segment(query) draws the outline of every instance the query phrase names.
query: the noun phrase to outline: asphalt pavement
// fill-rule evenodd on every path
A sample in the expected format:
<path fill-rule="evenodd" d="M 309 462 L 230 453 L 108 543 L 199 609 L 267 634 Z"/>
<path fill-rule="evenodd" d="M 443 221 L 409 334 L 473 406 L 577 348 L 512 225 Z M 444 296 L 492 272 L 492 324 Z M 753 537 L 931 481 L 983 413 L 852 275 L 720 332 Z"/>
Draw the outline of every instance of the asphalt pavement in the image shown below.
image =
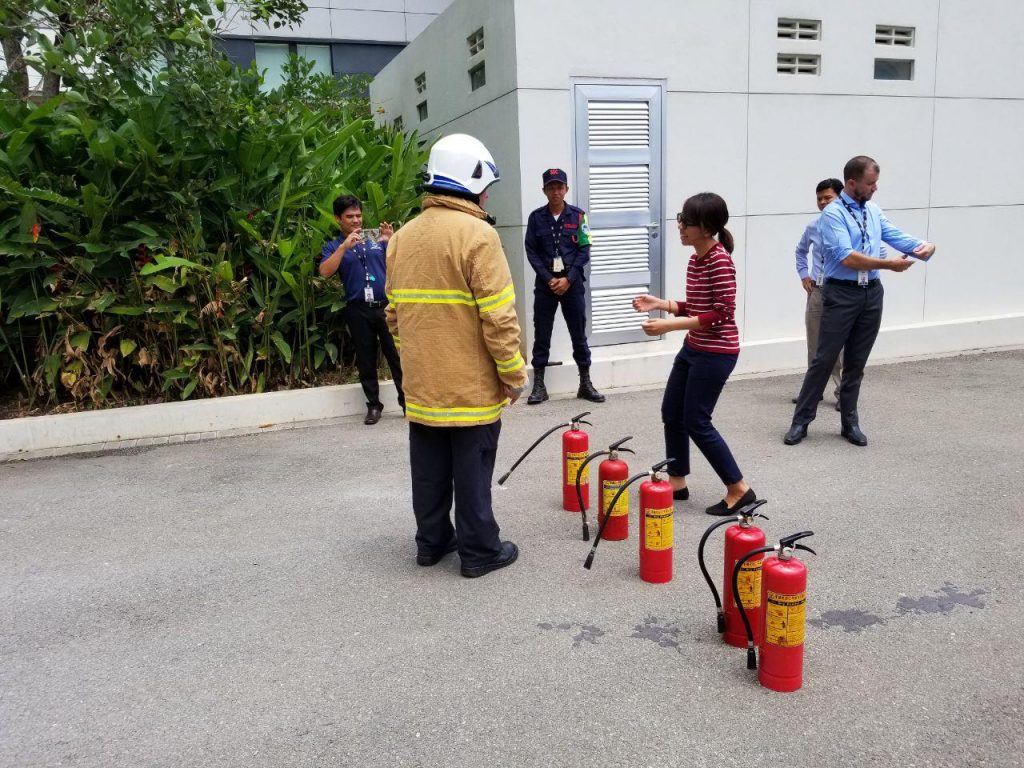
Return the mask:
<path fill-rule="evenodd" d="M 804 687 L 792 695 L 768 691 L 745 669 L 745 652 L 723 645 L 715 631 L 714 606 L 695 559 L 697 540 L 712 520 L 702 510 L 722 497 L 721 487 L 703 458 L 694 454 L 690 501 L 675 503 L 674 579 L 660 586 L 639 580 L 634 493 L 629 541 L 601 543 L 592 571 L 582 567 L 590 545 L 581 540 L 579 518 L 562 511 L 556 436 L 535 452 L 493 497 L 502 533 L 522 549 L 517 564 L 479 579 L 462 579 L 456 554 L 431 569 L 415 565 L 406 425 L 391 402 L 374 428 L 352 421 L 238 438 L 0 465 L 0 766 L 756 766 L 1020 766 L 1024 749 L 1024 601 L 1020 584 L 1024 475 L 1023 350 L 870 367 L 862 391 L 861 424 L 870 446 L 857 448 L 839 437 L 839 418 L 827 397 L 803 444 L 783 446 L 799 375 L 733 380 L 724 391 L 715 419 L 765 508 L 769 538 L 811 528 Z M 506 411 L 498 458 L 497 476 L 543 431 L 581 410 L 592 410 L 591 446 L 633 434 L 635 472 L 663 458 L 659 390 L 612 392 L 602 406 L 567 398 Z M 712 573 L 721 569 L 721 536 L 710 549 Z"/>

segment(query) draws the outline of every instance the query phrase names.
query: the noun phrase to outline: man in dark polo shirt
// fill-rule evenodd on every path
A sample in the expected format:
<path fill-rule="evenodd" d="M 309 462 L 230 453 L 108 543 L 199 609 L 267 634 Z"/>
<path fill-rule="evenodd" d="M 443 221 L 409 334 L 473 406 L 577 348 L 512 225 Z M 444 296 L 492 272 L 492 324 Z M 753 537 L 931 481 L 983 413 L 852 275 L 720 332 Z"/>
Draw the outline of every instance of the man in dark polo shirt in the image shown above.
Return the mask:
<path fill-rule="evenodd" d="M 338 273 L 343 283 L 347 303 L 343 311 L 355 349 L 356 362 L 362 387 L 367 401 L 367 414 L 363 422 L 369 426 L 380 421 L 383 406 L 379 398 L 379 386 L 377 377 L 378 343 L 386 359 L 396 387 L 399 403 L 404 410 L 405 404 L 399 355 L 386 323 L 384 309 L 387 304 L 385 292 L 385 257 L 387 242 L 394 230 L 388 222 L 381 222 L 378 242 L 363 237 L 361 201 L 351 195 L 342 195 L 333 202 L 333 211 L 342 235 L 323 246 L 318 274 L 326 278 Z"/>

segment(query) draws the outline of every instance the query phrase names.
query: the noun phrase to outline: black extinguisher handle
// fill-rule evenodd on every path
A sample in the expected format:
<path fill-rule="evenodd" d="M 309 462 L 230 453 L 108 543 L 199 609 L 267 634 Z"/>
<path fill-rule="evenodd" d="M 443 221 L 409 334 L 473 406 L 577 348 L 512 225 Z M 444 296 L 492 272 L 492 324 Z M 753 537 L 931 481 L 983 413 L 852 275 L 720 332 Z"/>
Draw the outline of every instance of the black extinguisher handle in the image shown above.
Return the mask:
<path fill-rule="evenodd" d="M 503 485 L 514 471 L 531 452 L 542 442 L 549 436 L 557 430 L 567 426 L 571 426 L 571 423 L 563 423 L 555 426 L 548 430 L 529 447 L 516 461 L 512 466 L 509 471 L 504 474 L 498 481 L 499 486 Z"/>
<path fill-rule="evenodd" d="M 635 475 L 624 483 L 618 490 L 608 506 L 607 512 L 598 529 L 598 531 L 591 549 L 585 561 L 584 566 L 587 570 L 591 569 L 596 552 L 597 547 L 601 540 L 606 526 L 612 516 L 610 513 L 614 508 L 619 498 L 628 488 L 632 484 L 638 480 L 649 477 L 649 472 L 646 471 Z"/>
<path fill-rule="evenodd" d="M 747 633 L 747 668 L 751 670 L 757 669 L 756 655 L 752 628 L 743 605 L 738 585 L 738 577 L 744 563 L 752 557 L 760 553 L 776 552 L 779 548 L 778 544 L 754 549 L 744 555 L 739 559 L 734 567 L 732 575 L 732 588 L 734 603 L 738 609 Z"/>
<path fill-rule="evenodd" d="M 590 415 L 591 412 L 583 412 L 571 418 L 571 422 L 574 423 L 582 421 L 585 416 Z"/>
<path fill-rule="evenodd" d="M 631 449 L 625 448 L 621 448 L 622 445 L 632 439 L 632 436 L 627 436 L 612 443 L 608 446 L 608 450 L 613 452 L 616 451 L 627 451 L 631 453 L 635 453 Z"/>
<path fill-rule="evenodd" d="M 589 541 L 589 527 L 587 519 L 586 508 L 583 498 L 581 484 L 584 469 L 594 458 L 604 455 L 609 455 L 609 451 L 598 451 L 588 456 L 581 464 L 577 472 L 575 482 L 575 486 L 579 505 L 581 510 L 583 539 L 585 541 Z"/>
<path fill-rule="evenodd" d="M 700 569 L 713 595 L 717 611 L 717 629 L 719 633 L 724 633 L 726 628 L 722 604 L 717 588 L 707 569 L 704 557 L 705 544 L 713 531 L 720 527 L 734 522 L 739 516 L 722 519 L 711 524 L 704 533 L 699 543 L 698 550 L 698 561 Z"/>
<path fill-rule="evenodd" d="M 662 469 L 675 460 L 674 458 L 668 458 L 652 466 L 649 472 L 650 477 L 653 479 L 656 474 Z"/>

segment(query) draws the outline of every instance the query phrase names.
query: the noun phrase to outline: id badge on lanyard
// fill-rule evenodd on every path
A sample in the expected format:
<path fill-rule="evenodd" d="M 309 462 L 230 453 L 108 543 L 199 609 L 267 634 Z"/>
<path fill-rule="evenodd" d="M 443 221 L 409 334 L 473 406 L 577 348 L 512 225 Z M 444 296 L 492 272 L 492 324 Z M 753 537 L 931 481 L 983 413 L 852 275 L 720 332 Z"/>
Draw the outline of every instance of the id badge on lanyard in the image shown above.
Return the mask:
<path fill-rule="evenodd" d="M 869 281 L 869 272 L 861 269 L 858 273 L 858 285 L 862 287 L 867 286 Z"/>
<path fill-rule="evenodd" d="M 364 269 L 364 278 L 365 282 L 364 291 L 364 300 L 369 303 L 374 301 L 374 292 L 370 282 L 374 279 L 370 274 L 365 253 L 360 252 L 359 257 L 361 263 Z"/>
<path fill-rule="evenodd" d="M 560 243 L 562 232 L 562 221 L 558 221 L 557 227 L 552 225 L 552 236 L 554 244 L 554 249 L 555 255 L 553 259 L 552 271 L 557 273 L 565 271 L 564 261 L 560 254 Z M 565 216 L 564 210 L 562 216 Z"/>
<path fill-rule="evenodd" d="M 369 285 L 364 286 L 364 298 L 366 302 L 374 302 L 374 293 L 373 288 Z"/>

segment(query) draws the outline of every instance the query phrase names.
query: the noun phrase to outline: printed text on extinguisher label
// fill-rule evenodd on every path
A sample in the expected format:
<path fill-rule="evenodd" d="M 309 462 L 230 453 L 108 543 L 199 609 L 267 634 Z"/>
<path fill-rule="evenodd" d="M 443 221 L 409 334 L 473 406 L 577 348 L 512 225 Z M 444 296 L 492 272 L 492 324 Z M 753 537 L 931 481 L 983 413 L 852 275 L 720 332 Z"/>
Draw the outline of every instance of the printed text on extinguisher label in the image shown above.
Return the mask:
<path fill-rule="evenodd" d="M 566 452 L 567 483 L 571 485 L 575 485 L 581 465 L 586 458 L 586 452 Z M 589 483 L 589 474 L 590 466 L 584 468 L 582 476 L 579 484 L 584 485 Z"/>
<path fill-rule="evenodd" d="M 761 603 L 761 582 L 763 555 L 761 559 L 751 559 L 746 561 L 741 568 L 737 581 L 738 588 L 743 608 L 747 610 L 760 607 Z"/>
<path fill-rule="evenodd" d="M 767 601 L 765 642 L 782 647 L 795 647 L 804 644 L 805 626 L 805 592 L 794 594 L 777 593 L 769 590 L 767 594 Z"/>
<path fill-rule="evenodd" d="M 603 504 L 607 514 L 614 516 L 623 516 L 628 515 L 629 504 L 628 497 L 628 491 L 623 493 L 615 504 L 614 509 L 609 510 L 609 506 L 618 490 L 624 484 L 625 480 L 613 480 L 604 482 L 603 491 Z"/>
<path fill-rule="evenodd" d="M 671 507 L 666 509 L 644 509 L 645 527 L 645 549 L 650 550 L 663 550 L 670 549 L 673 545 L 673 511 Z"/>

